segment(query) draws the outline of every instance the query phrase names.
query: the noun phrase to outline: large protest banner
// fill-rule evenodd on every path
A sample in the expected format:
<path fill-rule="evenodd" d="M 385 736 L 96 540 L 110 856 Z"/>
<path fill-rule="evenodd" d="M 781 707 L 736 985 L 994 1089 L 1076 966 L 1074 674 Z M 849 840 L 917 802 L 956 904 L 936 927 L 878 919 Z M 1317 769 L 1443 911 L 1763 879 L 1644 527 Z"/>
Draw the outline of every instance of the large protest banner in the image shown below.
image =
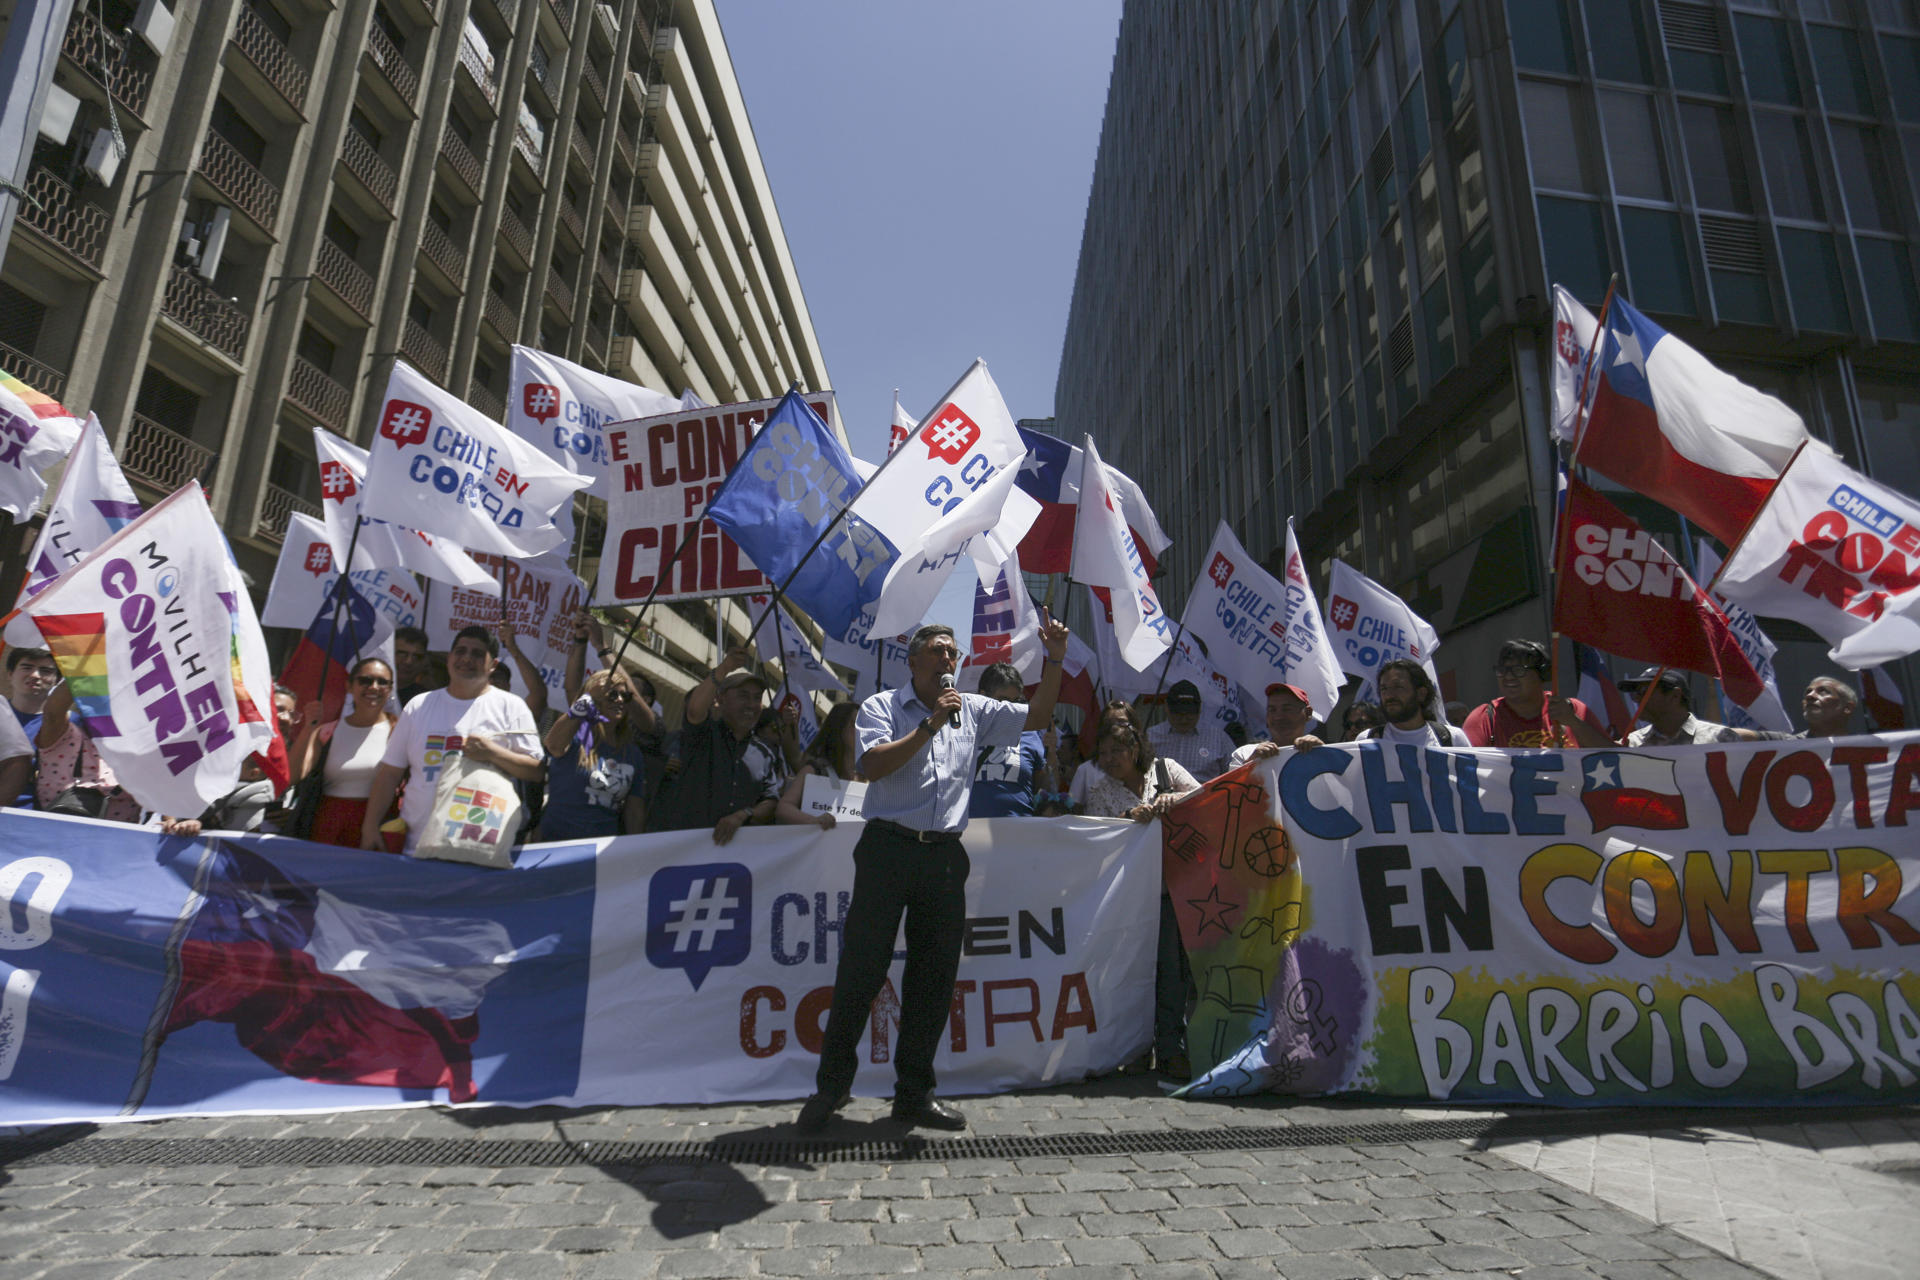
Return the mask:
<path fill-rule="evenodd" d="M 1218 779 L 1166 819 L 1166 878 L 1202 994 L 1188 1037 L 1198 1076 L 1185 1095 L 1364 1093 L 1436 1100 L 1558 1104 L 1758 1105 L 1911 1100 L 1920 1081 L 1919 856 L 1910 823 L 1920 812 L 1920 734 L 1645 750 L 1496 752 L 1358 744 L 1282 753 Z"/>
<path fill-rule="evenodd" d="M 779 400 L 773 399 L 664 414 L 605 426 L 607 526 L 595 596 L 602 603 L 642 600 L 654 589 L 655 579 L 673 565 L 672 580 L 662 584 L 656 599 L 666 601 L 767 591 L 771 584 L 730 539 L 705 518 L 706 507 Z M 803 395 L 803 399 L 828 423 L 836 421 L 832 392 Z M 687 538 L 694 540 L 674 564 L 675 553 Z"/>
<path fill-rule="evenodd" d="M 861 826 L 749 828 L 720 850 L 706 830 L 522 849 L 509 872 L 268 838 L 188 839 L 125 826 L 3 809 L 0 825 L 0 1125 L 183 1114 L 315 1111 L 467 1101 L 514 1106 L 685 1103 L 802 1097 L 811 1091 L 853 879 L 851 848 Z M 1151 827 L 1101 820 L 1001 819 L 969 825 L 968 922 L 947 1036 L 936 1060 L 943 1093 L 955 1095 L 1066 1081 L 1118 1066 L 1146 1046 L 1151 1021 L 1152 936 L 1158 908 L 1158 835 Z M 900 972 L 895 968 L 863 1043 L 857 1093 L 890 1094 Z"/>
<path fill-rule="evenodd" d="M 474 553 L 474 561 L 496 577 L 497 593 L 458 587 L 434 593 L 427 603 L 425 623 L 430 650 L 447 651 L 461 628 L 476 624 L 496 631 L 504 621 L 514 627 L 517 647 L 542 674 L 553 706 L 563 706 L 565 664 L 572 633 L 570 620 L 585 598 L 585 585 L 558 554 L 550 553 L 530 559 L 505 559 L 484 552 Z M 516 692 L 525 694 L 518 669 L 502 649 L 502 661 L 509 667 L 510 687 Z"/>

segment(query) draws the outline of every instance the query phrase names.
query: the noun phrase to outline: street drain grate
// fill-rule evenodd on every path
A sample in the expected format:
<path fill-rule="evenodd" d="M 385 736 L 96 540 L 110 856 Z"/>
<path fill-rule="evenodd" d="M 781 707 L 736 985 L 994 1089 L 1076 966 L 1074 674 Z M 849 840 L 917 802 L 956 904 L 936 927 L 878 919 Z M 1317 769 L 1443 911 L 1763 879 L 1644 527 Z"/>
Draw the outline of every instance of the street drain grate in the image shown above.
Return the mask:
<path fill-rule="evenodd" d="M 1770 1125 L 1839 1123 L 1914 1115 L 1905 1108 L 1814 1108 L 1806 1109 L 1696 1109 L 1565 1112 L 1365 1123 L 1149 1130 L 1083 1134 L 978 1136 L 930 1139 L 911 1134 L 860 1140 L 736 1134 L 695 1141 L 630 1142 L 414 1138 L 108 1138 L 77 1135 L 70 1129 L 0 1140 L 0 1165 L 288 1167 L 352 1166 L 471 1167 L 623 1167 L 699 1162 L 770 1166 L 849 1162 L 882 1164 L 1271 1150 L 1320 1147 L 1397 1145 L 1435 1141 L 1541 1140 L 1606 1133 L 1684 1132 L 1693 1127 L 1746 1128 Z"/>

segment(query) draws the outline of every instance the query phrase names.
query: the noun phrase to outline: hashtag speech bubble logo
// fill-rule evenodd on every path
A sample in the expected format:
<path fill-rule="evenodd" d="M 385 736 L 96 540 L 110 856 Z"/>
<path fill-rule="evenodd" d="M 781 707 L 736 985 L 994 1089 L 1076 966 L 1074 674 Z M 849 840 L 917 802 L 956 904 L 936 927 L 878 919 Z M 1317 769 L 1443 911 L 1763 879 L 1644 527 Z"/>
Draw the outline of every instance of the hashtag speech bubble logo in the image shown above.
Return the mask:
<path fill-rule="evenodd" d="M 1357 622 L 1359 611 L 1356 603 L 1343 597 L 1333 596 L 1329 606 L 1329 615 L 1337 630 L 1351 630 Z"/>
<path fill-rule="evenodd" d="M 749 870 L 739 863 L 666 867 L 655 873 L 650 881 L 645 946 L 647 958 L 656 968 L 684 970 L 697 991 L 712 969 L 742 964 L 751 950 L 752 879 Z"/>
<path fill-rule="evenodd" d="M 560 388 L 551 384 L 529 383 L 523 389 L 523 407 L 526 415 L 544 423 L 558 416 L 561 402 Z"/>
<path fill-rule="evenodd" d="M 324 542 L 312 542 L 306 552 L 304 562 L 305 569 L 316 577 L 322 576 L 332 569 L 332 555 L 330 547 Z"/>
<path fill-rule="evenodd" d="M 343 502 L 357 493 L 357 484 L 351 471 L 341 462 L 329 460 L 320 465 L 320 483 L 324 498 Z"/>
<path fill-rule="evenodd" d="M 930 418 L 929 423 L 919 434 L 921 441 L 929 446 L 929 459 L 938 458 L 950 464 L 958 463 L 980 437 L 980 428 L 966 413 L 953 404 L 948 404 Z"/>
<path fill-rule="evenodd" d="M 1224 589 L 1234 577 L 1234 564 L 1223 554 L 1216 552 L 1208 568 L 1208 576 L 1216 585 Z"/>
<path fill-rule="evenodd" d="M 388 401 L 381 420 L 380 435 L 393 441 L 400 449 L 419 444 L 426 439 L 432 418 L 431 412 L 426 406 L 398 399 Z"/>

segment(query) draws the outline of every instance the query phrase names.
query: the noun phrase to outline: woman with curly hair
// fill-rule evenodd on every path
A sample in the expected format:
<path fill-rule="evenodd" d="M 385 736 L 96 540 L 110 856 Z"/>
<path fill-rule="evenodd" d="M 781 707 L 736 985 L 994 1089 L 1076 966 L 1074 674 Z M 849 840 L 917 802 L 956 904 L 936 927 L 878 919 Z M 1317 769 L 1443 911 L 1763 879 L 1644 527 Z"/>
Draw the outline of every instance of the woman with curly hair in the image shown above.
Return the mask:
<path fill-rule="evenodd" d="M 536 839 L 543 841 L 590 839 L 644 830 L 647 773 L 644 737 L 656 727 L 653 711 L 626 671 L 616 667 L 593 673 L 569 711 L 548 729 L 543 744 L 549 756 L 546 799 Z"/>

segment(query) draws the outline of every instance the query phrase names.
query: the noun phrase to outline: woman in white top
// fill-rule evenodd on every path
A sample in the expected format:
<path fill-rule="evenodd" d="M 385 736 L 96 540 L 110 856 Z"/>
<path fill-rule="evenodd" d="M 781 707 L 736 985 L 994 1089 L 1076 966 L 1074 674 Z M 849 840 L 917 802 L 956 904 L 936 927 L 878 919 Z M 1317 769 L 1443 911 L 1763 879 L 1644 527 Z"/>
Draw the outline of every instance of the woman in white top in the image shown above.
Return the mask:
<path fill-rule="evenodd" d="M 790 824 L 812 824 L 831 830 L 836 823 L 833 813 L 809 814 L 801 808 L 806 778 L 815 774 L 841 782 L 860 781 L 856 771 L 857 751 L 855 726 L 858 704 L 850 702 L 835 705 L 830 711 L 796 772 L 785 788 L 776 808 L 775 822 Z"/>
<path fill-rule="evenodd" d="M 387 746 L 394 718 L 386 709 L 393 686 L 393 671 L 382 658 L 368 657 L 355 664 L 349 677 L 347 711 L 342 719 L 321 726 L 324 710 L 318 701 L 306 707 L 303 729 L 290 752 L 292 774 L 306 788 L 319 787 L 317 806 L 306 794 L 298 801 L 291 833 L 321 843 L 358 848 L 373 776 Z"/>
<path fill-rule="evenodd" d="M 1078 813 L 1096 817 L 1120 817 L 1144 823 L 1153 820 L 1200 785 L 1184 767 L 1167 757 L 1152 758 L 1145 737 L 1130 718 L 1103 717 L 1097 741 L 1096 759 L 1080 765 L 1068 794 Z"/>

